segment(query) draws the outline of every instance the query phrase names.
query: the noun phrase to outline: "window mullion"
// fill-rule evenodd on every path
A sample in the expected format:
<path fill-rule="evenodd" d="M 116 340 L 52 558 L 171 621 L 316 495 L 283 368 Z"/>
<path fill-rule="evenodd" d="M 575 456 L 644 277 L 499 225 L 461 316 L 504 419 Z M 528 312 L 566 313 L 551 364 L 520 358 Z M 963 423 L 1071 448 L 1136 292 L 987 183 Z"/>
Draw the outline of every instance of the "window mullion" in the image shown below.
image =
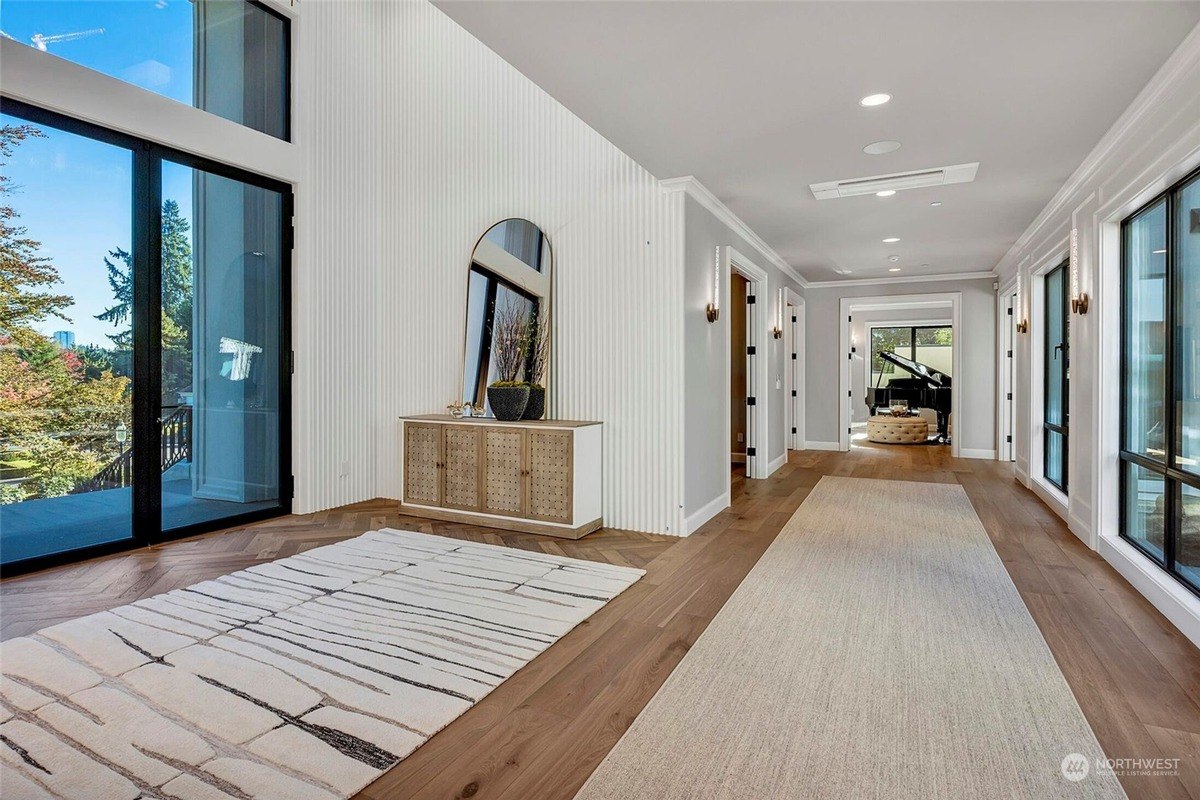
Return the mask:
<path fill-rule="evenodd" d="M 146 542 L 158 536 L 161 525 L 161 487 L 162 479 L 160 458 L 161 438 L 160 416 L 161 372 L 161 157 L 153 146 L 144 143 L 135 150 L 133 209 L 134 222 L 133 285 L 133 426 L 134 434 L 133 473 L 134 537 Z"/>

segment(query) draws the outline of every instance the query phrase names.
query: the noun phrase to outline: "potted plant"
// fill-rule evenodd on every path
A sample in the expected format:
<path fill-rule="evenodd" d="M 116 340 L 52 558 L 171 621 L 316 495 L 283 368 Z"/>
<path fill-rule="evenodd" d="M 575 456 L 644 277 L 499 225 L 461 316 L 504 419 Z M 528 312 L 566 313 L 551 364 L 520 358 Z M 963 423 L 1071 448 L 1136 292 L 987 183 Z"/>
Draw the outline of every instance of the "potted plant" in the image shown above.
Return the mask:
<path fill-rule="evenodd" d="M 526 356 L 528 345 L 528 323 L 526 317 L 515 304 L 510 303 L 496 312 L 492 328 L 493 362 L 496 368 L 497 380 L 487 387 L 487 398 L 495 418 L 504 421 L 513 421 L 521 419 L 529 398 L 529 386 L 517 379 Z"/>
<path fill-rule="evenodd" d="M 522 418 L 528 420 L 541 419 L 545 412 L 545 399 L 546 391 L 543 382 L 547 366 L 549 326 L 543 325 L 536 309 L 530 316 L 527 326 L 528 339 L 525 360 L 525 378 L 530 388 L 530 395 Z"/>

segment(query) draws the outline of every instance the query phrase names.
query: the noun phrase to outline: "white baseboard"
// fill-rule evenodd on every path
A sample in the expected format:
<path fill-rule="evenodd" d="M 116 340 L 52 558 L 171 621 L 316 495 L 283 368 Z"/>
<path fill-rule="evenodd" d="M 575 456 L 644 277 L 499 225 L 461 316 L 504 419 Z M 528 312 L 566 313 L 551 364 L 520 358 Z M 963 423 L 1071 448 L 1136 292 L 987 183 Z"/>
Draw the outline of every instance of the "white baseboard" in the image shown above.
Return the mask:
<path fill-rule="evenodd" d="M 805 442 L 805 449 L 809 450 L 832 451 L 836 451 L 840 450 L 840 442 L 831 442 L 813 441 L 809 440 Z"/>
<path fill-rule="evenodd" d="M 1016 462 L 1014 468 L 1016 477 L 1021 484 L 1027 488 L 1030 486 L 1030 479 L 1027 471 L 1020 466 L 1020 462 Z"/>
<path fill-rule="evenodd" d="M 1037 479 L 1027 482 L 1028 488 L 1036 495 L 1069 526 L 1070 522 L 1068 515 L 1068 505 L 1061 493 L 1054 489 L 1045 486 Z"/>
<path fill-rule="evenodd" d="M 776 458 L 770 461 L 768 465 L 767 476 L 768 477 L 780 468 L 786 464 L 788 456 L 786 449 L 785 452 Z"/>
<path fill-rule="evenodd" d="M 686 517 L 685 522 L 684 535 L 690 535 L 722 511 L 731 505 L 728 493 L 723 493 L 692 514 Z"/>
<path fill-rule="evenodd" d="M 996 460 L 996 451 L 993 449 L 976 449 L 960 448 L 959 457 L 964 458 L 990 460 Z"/>
<path fill-rule="evenodd" d="M 1107 561 L 1139 592 L 1194 644 L 1200 647 L 1200 600 L 1168 574 L 1129 544 L 1116 537 L 1101 536 L 1098 545 L 1098 552 Z"/>
<path fill-rule="evenodd" d="M 1068 528 L 1085 544 L 1091 549 L 1096 550 L 1095 538 L 1092 528 L 1092 508 L 1076 498 L 1069 502 Z"/>

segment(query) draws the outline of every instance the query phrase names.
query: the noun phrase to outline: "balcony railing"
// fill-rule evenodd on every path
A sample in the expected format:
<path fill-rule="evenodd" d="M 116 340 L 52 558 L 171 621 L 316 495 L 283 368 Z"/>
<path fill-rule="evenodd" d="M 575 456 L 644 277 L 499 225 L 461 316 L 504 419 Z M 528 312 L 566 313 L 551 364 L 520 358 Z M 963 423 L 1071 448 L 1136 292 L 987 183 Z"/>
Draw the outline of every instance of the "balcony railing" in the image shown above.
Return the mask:
<path fill-rule="evenodd" d="M 192 406 L 163 406 L 163 415 L 160 419 L 161 431 L 160 465 L 163 472 L 180 463 L 192 460 Z M 132 485 L 133 473 L 133 442 L 93 477 L 78 484 L 71 493 L 76 494 L 106 489 L 123 488 Z"/>

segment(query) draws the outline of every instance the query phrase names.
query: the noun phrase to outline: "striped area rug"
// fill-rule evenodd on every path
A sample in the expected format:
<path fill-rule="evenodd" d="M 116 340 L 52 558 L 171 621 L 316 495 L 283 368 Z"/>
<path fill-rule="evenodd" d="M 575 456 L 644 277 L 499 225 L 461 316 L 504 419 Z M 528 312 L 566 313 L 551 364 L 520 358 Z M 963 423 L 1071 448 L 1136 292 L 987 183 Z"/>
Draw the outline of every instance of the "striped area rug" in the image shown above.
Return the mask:
<path fill-rule="evenodd" d="M 49 628 L 0 644 L 0 793 L 5 798 L 91 798 L 95 800 L 269 798 L 300 800 L 350 797 L 645 574 L 640 570 L 390 529 L 375 532 Z"/>

